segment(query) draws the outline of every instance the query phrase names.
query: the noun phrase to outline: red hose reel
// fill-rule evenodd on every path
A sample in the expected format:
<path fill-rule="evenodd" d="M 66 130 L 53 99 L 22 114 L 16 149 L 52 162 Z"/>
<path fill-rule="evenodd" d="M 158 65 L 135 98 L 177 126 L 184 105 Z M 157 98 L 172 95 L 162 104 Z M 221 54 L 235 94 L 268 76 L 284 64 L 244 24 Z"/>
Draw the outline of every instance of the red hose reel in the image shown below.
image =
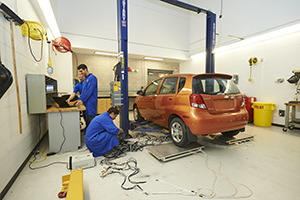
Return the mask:
<path fill-rule="evenodd" d="M 59 37 L 52 41 L 53 42 L 53 46 L 57 49 L 56 50 L 62 53 L 65 53 L 69 51 L 72 53 L 71 47 L 71 43 L 70 42 L 67 38 L 63 37 Z"/>

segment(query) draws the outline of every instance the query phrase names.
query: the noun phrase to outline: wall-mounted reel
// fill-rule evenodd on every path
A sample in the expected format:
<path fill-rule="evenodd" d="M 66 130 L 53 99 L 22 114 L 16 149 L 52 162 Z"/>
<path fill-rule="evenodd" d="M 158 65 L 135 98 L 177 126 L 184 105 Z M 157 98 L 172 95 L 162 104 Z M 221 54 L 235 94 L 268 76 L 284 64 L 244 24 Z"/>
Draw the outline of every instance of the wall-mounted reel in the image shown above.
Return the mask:
<path fill-rule="evenodd" d="M 250 78 L 247 80 L 250 82 L 252 82 L 252 65 L 256 65 L 258 62 L 258 58 L 253 56 L 254 57 L 252 57 L 248 60 L 250 67 Z"/>

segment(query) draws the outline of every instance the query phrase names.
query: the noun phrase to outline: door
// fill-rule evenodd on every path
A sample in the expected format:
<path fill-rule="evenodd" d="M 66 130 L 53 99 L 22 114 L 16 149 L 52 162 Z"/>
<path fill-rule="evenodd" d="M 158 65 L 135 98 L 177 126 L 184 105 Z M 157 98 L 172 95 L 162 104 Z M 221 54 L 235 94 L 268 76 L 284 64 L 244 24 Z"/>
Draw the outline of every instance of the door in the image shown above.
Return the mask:
<path fill-rule="evenodd" d="M 169 77 L 164 79 L 157 96 L 155 100 L 155 107 L 153 115 L 153 120 L 157 123 L 163 126 L 165 126 L 166 122 L 168 121 L 168 117 L 169 113 L 175 105 L 176 93 L 178 78 L 179 77 Z"/>
<path fill-rule="evenodd" d="M 159 86 L 162 79 L 157 79 L 159 80 L 154 81 L 150 84 L 147 87 L 144 91 L 141 98 L 139 98 L 138 106 L 139 110 L 139 111 L 143 117 L 150 120 L 153 118 L 154 102 L 156 98 L 156 92 Z"/>

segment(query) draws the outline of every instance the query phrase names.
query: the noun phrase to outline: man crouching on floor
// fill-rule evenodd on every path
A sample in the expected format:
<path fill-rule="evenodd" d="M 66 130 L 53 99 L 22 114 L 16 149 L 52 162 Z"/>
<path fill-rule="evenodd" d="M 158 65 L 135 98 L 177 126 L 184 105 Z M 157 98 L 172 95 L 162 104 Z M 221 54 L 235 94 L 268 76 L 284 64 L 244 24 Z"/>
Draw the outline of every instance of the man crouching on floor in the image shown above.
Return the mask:
<path fill-rule="evenodd" d="M 118 114 L 119 114 L 119 110 L 114 107 L 112 107 L 107 110 L 109 111 L 99 115 L 92 120 L 87 129 L 85 135 L 85 142 L 87 147 L 92 154 L 93 152 L 93 156 L 96 157 L 100 156 L 106 153 L 119 144 L 117 137 L 118 134 L 123 133 L 123 130 L 118 128 L 113 122 L 114 118 L 115 120 Z"/>

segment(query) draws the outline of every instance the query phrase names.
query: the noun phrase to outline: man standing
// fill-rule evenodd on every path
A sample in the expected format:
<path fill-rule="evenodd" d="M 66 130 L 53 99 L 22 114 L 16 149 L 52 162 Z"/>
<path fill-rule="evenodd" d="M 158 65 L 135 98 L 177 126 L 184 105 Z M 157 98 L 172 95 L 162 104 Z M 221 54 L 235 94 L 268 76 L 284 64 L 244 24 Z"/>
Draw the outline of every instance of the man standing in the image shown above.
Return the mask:
<path fill-rule="evenodd" d="M 65 101 L 69 103 L 73 98 L 74 100 L 74 98 L 76 95 L 78 91 L 80 96 L 82 92 L 82 88 L 84 80 L 84 76 L 81 74 L 79 74 L 79 80 L 80 82 L 75 85 L 74 90 L 72 94 L 71 93 L 70 97 Z"/>
<path fill-rule="evenodd" d="M 77 68 L 78 72 L 83 75 L 85 79 L 84 80 L 82 89 L 82 93 L 77 101 L 75 101 L 75 105 L 79 105 L 79 104 L 83 103 L 86 108 L 86 115 L 84 116 L 87 128 L 93 118 L 96 116 L 97 112 L 98 91 L 98 88 L 97 79 L 93 74 L 89 72 L 86 65 L 84 64 L 80 64 Z"/>
<path fill-rule="evenodd" d="M 123 133 L 122 129 L 117 128 L 113 121 L 117 116 L 120 112 L 114 107 L 110 107 L 108 111 L 94 118 L 88 127 L 86 131 L 85 138 L 85 142 L 87 147 L 92 154 L 93 152 L 93 156 L 96 157 L 100 156 L 106 153 L 119 144 L 117 137 L 118 134 Z"/>

